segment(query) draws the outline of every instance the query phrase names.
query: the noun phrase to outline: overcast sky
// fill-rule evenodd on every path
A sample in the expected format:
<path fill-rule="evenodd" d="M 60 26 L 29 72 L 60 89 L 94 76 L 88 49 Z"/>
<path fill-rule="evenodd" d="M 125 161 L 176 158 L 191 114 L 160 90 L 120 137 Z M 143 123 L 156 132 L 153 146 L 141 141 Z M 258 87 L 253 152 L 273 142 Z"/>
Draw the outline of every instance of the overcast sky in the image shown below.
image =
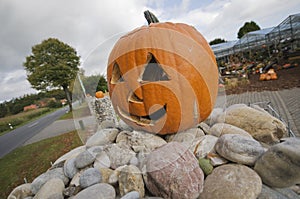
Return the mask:
<path fill-rule="evenodd" d="M 194 26 L 209 41 L 219 37 L 228 40 L 235 40 L 239 29 L 245 22 L 253 20 L 262 28 L 272 27 L 277 25 L 290 15 L 300 13 L 300 0 L 294 0 L 100 0 L 0 0 L 0 82 L 1 86 L 0 93 L 0 102 L 34 92 L 26 78 L 26 73 L 23 67 L 24 58 L 31 54 L 31 47 L 53 36 L 70 45 L 76 49 L 81 58 L 81 65 L 88 75 L 106 72 L 105 67 L 109 52 L 113 44 L 120 36 L 133 29 L 147 24 L 142 12 L 149 9 L 162 21 L 181 22 Z"/>

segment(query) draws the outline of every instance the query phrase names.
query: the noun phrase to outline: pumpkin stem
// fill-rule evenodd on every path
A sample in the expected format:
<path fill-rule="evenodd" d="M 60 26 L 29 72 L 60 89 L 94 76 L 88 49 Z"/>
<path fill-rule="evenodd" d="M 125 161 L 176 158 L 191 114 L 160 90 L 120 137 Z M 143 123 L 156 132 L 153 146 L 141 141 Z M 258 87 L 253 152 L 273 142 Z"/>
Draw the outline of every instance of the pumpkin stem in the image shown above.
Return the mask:
<path fill-rule="evenodd" d="M 144 10 L 144 15 L 148 23 L 149 26 L 151 23 L 158 23 L 159 21 L 155 15 L 148 10 L 146 10 L 145 12 Z"/>

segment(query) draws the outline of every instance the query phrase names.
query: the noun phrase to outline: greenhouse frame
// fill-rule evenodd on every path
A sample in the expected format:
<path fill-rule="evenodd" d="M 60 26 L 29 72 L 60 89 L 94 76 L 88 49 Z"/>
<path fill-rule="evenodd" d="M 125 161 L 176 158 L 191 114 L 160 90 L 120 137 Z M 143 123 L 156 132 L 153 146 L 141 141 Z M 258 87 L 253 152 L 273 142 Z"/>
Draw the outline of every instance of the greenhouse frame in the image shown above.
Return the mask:
<path fill-rule="evenodd" d="M 228 61 L 229 56 L 234 55 L 246 56 L 251 59 L 255 53 L 262 51 L 266 53 L 268 57 L 275 57 L 284 56 L 290 60 L 293 60 L 295 57 L 300 59 L 300 13 L 297 14 L 290 15 L 278 25 L 275 27 L 268 28 L 250 32 L 246 34 L 240 39 L 236 41 L 231 41 L 219 44 L 213 45 L 211 47 L 215 54 L 217 60 L 223 60 Z"/>

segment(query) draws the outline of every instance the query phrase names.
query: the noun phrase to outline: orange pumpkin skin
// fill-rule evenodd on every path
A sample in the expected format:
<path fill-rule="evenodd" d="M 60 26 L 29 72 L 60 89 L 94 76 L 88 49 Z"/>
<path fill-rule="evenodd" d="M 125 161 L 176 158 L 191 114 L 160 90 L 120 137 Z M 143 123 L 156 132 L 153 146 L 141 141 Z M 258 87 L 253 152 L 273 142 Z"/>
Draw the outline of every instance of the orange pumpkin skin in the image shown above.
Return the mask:
<path fill-rule="evenodd" d="M 205 39 L 196 29 L 186 24 L 165 22 L 167 23 L 152 23 L 148 26 L 143 26 L 135 30 L 120 38 L 112 50 L 109 57 L 107 71 L 107 76 L 109 91 L 113 106 L 116 112 L 124 122 L 136 129 L 161 134 L 170 134 L 185 130 L 194 126 L 208 117 L 214 106 L 218 89 L 218 71 L 214 55 Z M 163 72 L 164 78 L 156 80 L 145 78 L 149 66 L 151 69 L 153 59 Z"/>
<path fill-rule="evenodd" d="M 278 78 L 276 73 L 272 73 L 270 76 L 272 80 L 277 80 Z"/>
<path fill-rule="evenodd" d="M 263 81 L 264 80 L 265 80 L 267 75 L 262 73 L 263 74 L 260 74 L 259 80 Z"/>
<path fill-rule="evenodd" d="M 104 97 L 104 93 L 102 91 L 98 91 L 95 93 L 95 97 L 98 98 L 103 98 Z"/>

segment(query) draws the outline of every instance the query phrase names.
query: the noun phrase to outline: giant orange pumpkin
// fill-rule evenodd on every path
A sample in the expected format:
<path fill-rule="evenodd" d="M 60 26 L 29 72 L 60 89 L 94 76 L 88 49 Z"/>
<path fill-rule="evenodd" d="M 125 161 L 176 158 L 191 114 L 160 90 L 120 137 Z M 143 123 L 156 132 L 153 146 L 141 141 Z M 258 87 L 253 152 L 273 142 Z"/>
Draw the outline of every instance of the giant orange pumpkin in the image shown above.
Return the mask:
<path fill-rule="evenodd" d="M 132 31 L 119 39 L 111 51 L 108 62 L 107 73 L 109 92 L 114 109 L 121 119 L 133 128 L 159 134 L 170 134 L 185 130 L 194 126 L 208 117 L 214 106 L 217 94 L 218 86 L 218 71 L 214 55 L 208 44 L 201 34 L 194 27 L 181 23 L 149 23 L 149 26 L 143 26 Z"/>

